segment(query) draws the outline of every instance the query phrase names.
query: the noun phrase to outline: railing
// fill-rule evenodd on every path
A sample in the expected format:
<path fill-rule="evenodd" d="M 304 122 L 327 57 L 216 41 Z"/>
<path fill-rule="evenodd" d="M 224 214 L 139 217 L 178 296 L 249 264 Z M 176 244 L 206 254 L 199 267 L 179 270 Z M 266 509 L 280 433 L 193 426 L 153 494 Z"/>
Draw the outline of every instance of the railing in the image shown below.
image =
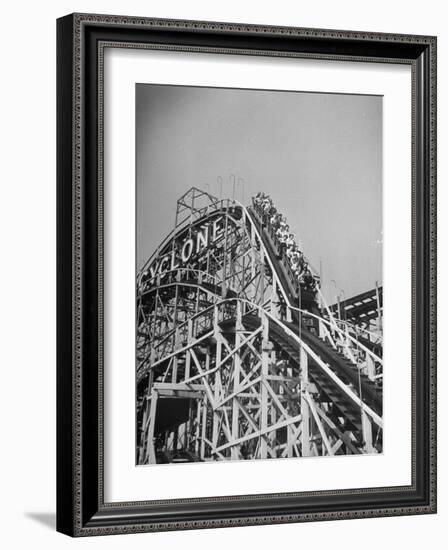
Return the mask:
<path fill-rule="evenodd" d="M 356 338 L 358 327 L 351 326 L 349 322 L 336 319 L 326 304 L 319 288 L 318 289 L 328 315 L 328 320 L 301 308 L 295 307 L 284 292 L 283 285 L 279 279 L 271 260 L 267 254 L 266 260 L 270 265 L 273 275 L 285 300 L 284 304 L 280 303 L 280 314 L 283 319 L 288 319 L 288 312 L 297 311 L 304 319 L 312 319 L 322 326 L 326 325 L 326 338 L 333 347 L 340 346 L 352 363 L 359 365 L 360 360 L 367 362 L 367 358 L 382 367 L 382 360 Z M 187 279 L 189 275 L 195 276 L 198 281 L 206 282 L 217 287 L 221 284 L 221 280 L 214 276 L 203 271 L 189 268 L 180 268 L 146 279 L 140 290 L 142 295 L 150 285 L 155 284 L 160 285 L 162 278 L 172 282 L 180 282 Z M 204 320 L 210 308 L 208 308 L 175 327 L 163 336 L 161 340 L 152 343 L 152 349 L 157 351 L 157 357 L 161 357 L 166 352 L 174 347 L 176 339 L 183 342 L 188 338 L 188 332 L 185 328 L 187 323 L 202 316 Z M 244 216 L 246 208 L 236 200 L 224 199 L 208 205 L 197 211 L 201 213 L 201 218 L 224 207 L 228 209 L 237 207 L 241 208 Z M 296 289 L 300 297 L 300 286 L 289 265 L 289 261 L 286 257 L 282 264 L 292 284 L 296 281 Z M 280 244 L 271 225 L 267 224 L 264 229 L 268 231 L 275 248 Z M 259 229 L 250 216 L 247 217 L 252 226 L 261 246 L 264 246 Z M 141 365 L 145 366 L 150 357 L 146 357 Z M 170 235 L 179 230 L 178 226 Z M 158 250 L 163 249 L 163 244 Z M 146 265 L 151 265 L 149 260 Z M 205 322 L 204 329 L 208 326 Z M 257 211 L 257 216 L 261 215 Z M 363 355 L 359 355 L 360 351 Z"/>
<path fill-rule="evenodd" d="M 300 315 L 299 327 L 302 320 L 308 318 L 317 322 L 321 339 L 328 341 L 333 348 L 343 352 L 352 363 L 362 370 L 366 370 L 368 366 L 368 359 L 380 369 L 383 365 L 383 360 L 348 332 L 339 327 L 330 321 L 303 309 L 292 306 L 287 306 L 283 310 L 283 320 L 288 318 L 288 310 L 296 312 Z M 192 334 L 198 334 L 207 330 L 212 326 L 212 312 L 214 305 L 211 306 L 179 324 L 174 328 L 159 341 L 155 341 L 153 347 L 156 353 L 153 359 L 157 360 L 162 357 L 179 342 L 185 343 Z M 234 317 L 234 311 L 229 308 L 227 312 L 223 311 L 219 323 Z M 252 312 L 261 307 L 246 300 L 241 300 L 251 305 Z M 236 299 L 232 298 L 227 300 L 221 300 L 218 304 L 228 303 Z M 189 322 L 193 323 L 191 328 L 193 332 L 189 334 L 187 327 Z M 244 314 L 250 313 L 246 310 Z"/>
<path fill-rule="evenodd" d="M 172 354 L 177 352 L 176 348 L 181 348 L 192 338 L 197 339 L 204 336 L 213 326 L 214 322 L 222 323 L 235 317 L 236 299 L 223 299 L 217 304 L 213 304 L 184 321 L 180 323 L 166 334 L 164 334 L 162 339 L 153 345 L 138 367 L 138 380 L 142 377 L 146 369 L 146 365 L 151 361 L 149 368 L 153 368 L 161 362 L 166 360 Z M 218 305 L 223 306 L 219 311 L 219 315 L 216 319 L 214 308 Z M 235 302 L 235 306 L 231 306 L 232 302 Z"/>
<path fill-rule="evenodd" d="M 162 279 L 166 283 L 172 283 L 185 281 L 191 275 L 196 276 L 199 284 L 204 283 L 210 284 L 218 287 L 222 281 L 215 276 L 202 270 L 199 270 L 187 267 L 180 267 L 175 269 L 169 270 L 161 274 L 156 274 L 155 276 L 147 278 L 142 282 L 138 288 L 138 295 L 142 295 L 155 286 L 160 287 L 162 284 Z"/>
<path fill-rule="evenodd" d="M 352 363 L 359 365 L 359 349 L 376 363 L 382 365 L 382 360 L 375 354 L 360 342 L 356 337 L 357 333 L 362 330 L 345 321 L 338 320 L 334 315 L 326 303 L 321 291 L 319 284 L 317 284 L 317 291 L 328 317 L 328 321 L 319 316 L 312 314 L 306 310 L 289 305 L 289 309 L 302 312 L 302 314 L 315 319 L 320 323 L 328 324 L 332 337 L 327 338 L 334 347 L 336 347 L 334 340 L 340 345 L 345 354 Z M 260 222 L 264 224 L 264 229 L 268 234 L 274 246 L 274 251 L 281 259 L 282 265 L 296 293 L 296 297 L 300 298 L 301 294 L 301 286 L 291 268 L 289 260 L 285 254 L 280 254 L 279 251 L 282 248 L 275 231 L 270 223 L 269 216 L 263 212 L 262 208 L 254 203 L 253 208 L 259 218 Z M 313 275 L 317 282 L 318 276 Z M 367 369 L 367 365 L 362 367 Z M 363 356 L 360 360 L 364 360 Z"/>
<path fill-rule="evenodd" d="M 318 366 L 349 399 L 357 406 L 378 426 L 382 428 L 383 425 L 382 418 L 370 408 L 367 404 L 363 402 L 360 396 L 355 393 L 351 387 L 340 380 L 340 379 L 312 348 L 298 335 L 293 331 L 281 320 L 277 318 L 268 311 L 260 306 L 244 299 L 235 298 L 225 299 L 212 306 L 197 316 L 198 317 L 206 312 L 212 313 L 207 327 L 200 327 L 204 330 L 197 334 L 196 332 L 196 343 L 212 333 L 207 331 L 211 331 L 215 325 L 220 323 L 224 320 L 235 318 L 237 300 L 242 306 L 242 314 L 243 316 L 256 311 L 260 319 L 264 315 L 271 321 L 279 326 L 284 333 L 294 340 L 309 357 L 311 357 Z M 152 364 L 150 368 L 155 368 L 162 362 L 170 358 L 170 354 Z M 173 351 L 171 355 L 178 353 L 183 347 Z M 183 343 L 185 348 L 193 343 Z M 195 380 L 201 377 L 201 375 L 195 375 Z M 187 322 L 193 322 L 197 319 L 191 319 Z M 236 304 L 232 307 L 228 307 L 231 303 Z M 183 382 L 187 383 L 191 381 L 188 379 Z"/>
<path fill-rule="evenodd" d="M 298 312 L 301 317 L 305 317 L 312 318 L 318 322 L 320 327 L 320 335 L 321 339 L 326 339 L 333 348 L 343 352 L 347 358 L 362 371 L 368 371 L 369 364 L 368 363 L 369 359 L 377 368 L 383 369 L 383 359 L 376 354 L 348 332 L 331 321 L 316 315 L 306 310 L 290 306 L 290 310 Z M 371 372 L 366 372 L 372 380 L 374 377 Z M 321 329 L 325 326 L 325 330 Z"/>

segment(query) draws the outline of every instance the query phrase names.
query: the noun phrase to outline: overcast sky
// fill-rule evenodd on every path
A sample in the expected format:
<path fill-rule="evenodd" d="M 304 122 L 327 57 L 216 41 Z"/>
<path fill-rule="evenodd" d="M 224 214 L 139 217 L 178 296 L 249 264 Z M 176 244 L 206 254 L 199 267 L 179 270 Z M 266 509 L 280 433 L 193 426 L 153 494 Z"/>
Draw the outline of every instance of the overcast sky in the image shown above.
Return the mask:
<path fill-rule="evenodd" d="M 335 302 L 335 284 L 348 297 L 374 287 L 375 281 L 382 282 L 382 98 L 378 96 L 226 89 L 138 84 L 136 88 L 137 212 L 137 268 L 141 267 L 167 233 L 173 229 L 177 198 L 191 187 L 196 186 L 219 196 L 218 176 L 223 178 L 223 197 L 232 197 L 231 174 L 245 182 L 238 187 L 236 197 L 248 203 L 255 193 L 260 190 L 270 194 L 279 211 L 285 214 L 308 259 L 318 270 L 320 260 L 323 265 L 323 290 L 330 302 Z"/>

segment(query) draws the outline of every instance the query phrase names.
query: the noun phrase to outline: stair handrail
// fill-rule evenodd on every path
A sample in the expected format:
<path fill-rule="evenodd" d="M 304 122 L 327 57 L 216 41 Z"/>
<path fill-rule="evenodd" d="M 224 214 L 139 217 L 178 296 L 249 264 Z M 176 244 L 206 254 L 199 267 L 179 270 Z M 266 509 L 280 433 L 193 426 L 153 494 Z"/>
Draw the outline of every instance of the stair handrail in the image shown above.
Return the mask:
<path fill-rule="evenodd" d="M 181 273 L 185 272 L 189 273 L 191 272 L 213 280 L 213 284 L 218 285 L 218 280 L 221 284 L 221 282 L 215 275 L 209 274 L 202 270 L 186 267 L 176 267 L 178 268 L 168 270 L 163 273 L 164 276 L 168 276 L 169 274 L 177 272 Z M 151 285 L 161 274 L 157 274 L 147 279 L 146 279 L 144 283 L 140 283 L 141 287 L 144 288 L 147 284 Z M 141 294 L 142 293 L 147 291 L 146 290 L 142 290 Z"/>
<path fill-rule="evenodd" d="M 257 310 L 266 316 L 279 326 L 285 332 L 299 344 L 303 349 L 348 397 L 368 415 L 376 425 L 382 428 L 383 424 L 382 418 L 376 413 L 365 403 L 346 385 L 340 379 L 320 357 L 306 342 L 287 326 L 285 325 L 283 321 L 277 318 L 268 311 L 260 306 L 246 299 L 236 297 L 224 299 L 200 312 L 182 324 L 190 322 L 195 318 L 205 314 L 209 310 L 216 308 L 216 310 L 225 304 L 239 301 L 249 305 L 252 310 Z M 145 372 L 139 374 L 138 378 L 140 379 L 144 376 Z M 149 370 L 158 365 L 157 361 L 155 364 L 150 366 Z M 196 341 L 199 341 L 209 335 L 208 333 Z M 180 350 L 175 350 L 171 355 L 176 353 Z"/>
<path fill-rule="evenodd" d="M 252 310 L 257 310 L 265 315 L 275 323 L 299 344 L 304 350 L 335 383 L 342 391 L 374 421 L 376 425 L 382 428 L 383 424 L 382 418 L 376 413 L 365 403 L 345 384 L 341 380 L 309 345 L 293 331 L 289 327 L 285 325 L 283 321 L 277 318 L 268 311 L 260 306 L 246 299 L 234 297 L 222 300 L 212 307 L 218 308 L 226 303 L 239 301 L 249 305 Z"/>
<path fill-rule="evenodd" d="M 309 345 L 279 319 L 274 316 L 268 311 L 253 303 L 245 299 L 238 299 L 254 308 L 256 308 L 278 325 L 303 348 L 306 353 L 312 357 L 321 368 L 344 392 L 349 398 L 353 401 L 381 428 L 383 427 L 383 423 L 382 418 L 367 405 L 347 386 L 337 376 L 320 357 L 319 355 L 315 353 Z M 226 301 L 236 300 L 239 298 L 233 298 Z"/>
<path fill-rule="evenodd" d="M 339 335 L 341 335 L 342 329 L 337 324 L 331 314 L 329 315 L 333 318 L 333 322 L 330 322 L 325 319 L 300 308 L 293 306 L 276 272 L 276 270 L 266 250 L 265 259 L 269 264 L 276 283 L 281 292 L 286 303 L 287 308 L 297 311 L 308 316 L 313 317 L 324 323 L 330 324 L 331 327 L 338 331 Z M 232 204 L 239 206 L 246 215 L 259 241 L 261 246 L 265 247 L 259 231 L 251 216 L 249 214 L 247 207 L 242 204 L 236 199 L 231 200 L 227 198 L 227 205 Z M 375 361 L 382 365 L 383 363 L 380 358 L 355 338 L 348 333 L 348 338 L 367 353 Z M 216 202 L 224 203 L 224 200 Z M 318 292 L 322 294 L 319 287 Z"/>
<path fill-rule="evenodd" d="M 383 359 L 378 356 L 370 350 L 350 334 L 344 335 L 348 338 L 371 357 L 374 361 L 379 363 L 383 366 Z M 289 306 L 290 309 L 298 312 L 306 316 L 312 317 L 321 322 L 328 325 L 332 326 L 332 324 L 326 319 L 310 312 L 308 310 L 304 310 L 293 306 Z M 341 332 L 343 330 L 337 326 L 337 331 Z"/>

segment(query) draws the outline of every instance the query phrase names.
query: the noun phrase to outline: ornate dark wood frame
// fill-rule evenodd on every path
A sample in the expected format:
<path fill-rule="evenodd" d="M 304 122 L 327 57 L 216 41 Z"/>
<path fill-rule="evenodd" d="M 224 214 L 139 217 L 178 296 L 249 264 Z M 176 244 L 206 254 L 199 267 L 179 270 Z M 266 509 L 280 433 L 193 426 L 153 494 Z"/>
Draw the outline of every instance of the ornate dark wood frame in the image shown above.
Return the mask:
<path fill-rule="evenodd" d="M 432 513 L 436 513 L 436 38 L 432 37 L 191 21 L 167 20 L 84 14 L 73 14 L 58 20 L 57 25 L 57 159 L 58 307 L 57 436 L 57 529 L 69 535 L 80 536 L 277 523 Z M 412 217 L 412 287 L 413 291 L 412 410 L 412 485 L 371 489 L 252 495 L 160 501 L 106 503 L 103 496 L 102 449 L 102 214 L 103 192 L 102 169 L 102 103 L 103 51 L 107 46 L 292 57 L 409 64 L 412 68 Z"/>

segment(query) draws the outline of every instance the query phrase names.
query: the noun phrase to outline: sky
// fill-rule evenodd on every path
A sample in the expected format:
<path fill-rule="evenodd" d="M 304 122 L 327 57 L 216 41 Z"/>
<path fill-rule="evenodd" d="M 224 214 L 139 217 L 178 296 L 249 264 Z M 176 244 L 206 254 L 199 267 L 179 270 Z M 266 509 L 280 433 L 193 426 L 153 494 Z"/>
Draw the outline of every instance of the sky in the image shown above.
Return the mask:
<path fill-rule="evenodd" d="M 174 227 L 176 200 L 193 185 L 220 197 L 218 178 L 222 178 L 223 198 L 232 197 L 233 175 L 239 182 L 234 197 L 248 205 L 258 190 L 268 193 L 279 211 L 285 214 L 291 229 L 312 265 L 318 270 L 322 264 L 323 292 L 330 304 L 335 302 L 337 292 L 343 299 L 374 288 L 375 282 L 382 283 L 382 96 L 230 89 L 136 84 L 136 154 L 137 270 L 141 267 L 161 241 Z"/>

